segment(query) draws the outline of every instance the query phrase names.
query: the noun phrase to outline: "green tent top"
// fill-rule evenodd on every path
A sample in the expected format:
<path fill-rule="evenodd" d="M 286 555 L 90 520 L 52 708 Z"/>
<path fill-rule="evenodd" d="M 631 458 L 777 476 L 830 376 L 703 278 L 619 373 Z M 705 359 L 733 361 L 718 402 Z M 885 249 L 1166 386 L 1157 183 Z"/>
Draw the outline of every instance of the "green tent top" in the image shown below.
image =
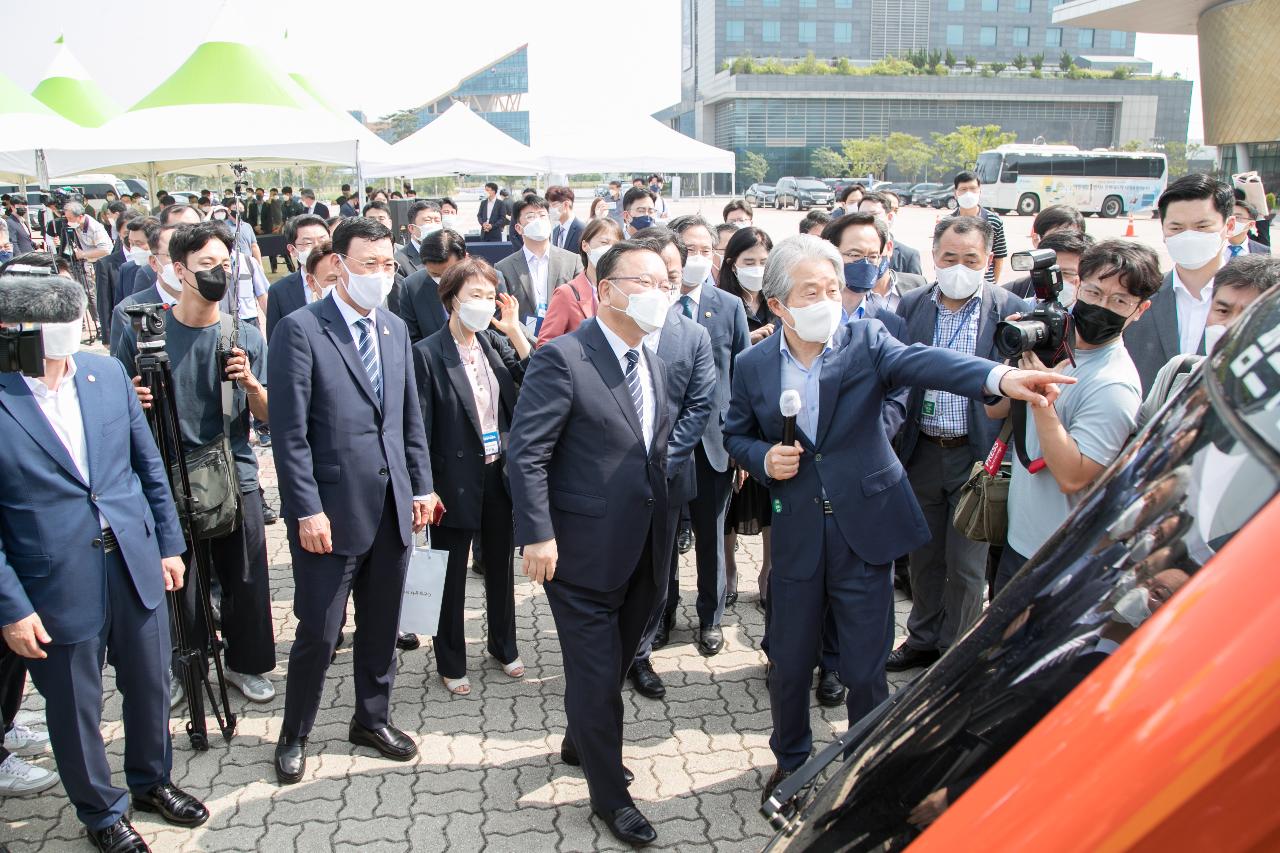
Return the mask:
<path fill-rule="evenodd" d="M 333 106 L 327 99 L 322 96 L 317 88 L 312 84 L 308 78 L 301 74 L 292 72 L 288 75 L 299 87 L 328 110 L 337 113 L 341 113 L 342 111 Z"/>
<path fill-rule="evenodd" d="M 57 39 L 58 50 L 50 65 L 45 77 L 31 93 L 34 98 L 62 116 L 83 127 L 99 127 L 120 112 L 120 108 L 89 76 L 64 43 L 63 37 Z"/>
<path fill-rule="evenodd" d="M 0 72 L 0 114 L 22 114 L 55 115 L 54 111 L 21 89 L 6 75 Z"/>
<path fill-rule="evenodd" d="M 131 112 L 160 107 L 202 104 L 248 104 L 285 107 L 303 110 L 308 108 L 276 77 L 277 73 L 260 61 L 258 51 L 240 43 L 212 41 L 201 44 L 175 72 L 145 97 L 130 108 Z"/>

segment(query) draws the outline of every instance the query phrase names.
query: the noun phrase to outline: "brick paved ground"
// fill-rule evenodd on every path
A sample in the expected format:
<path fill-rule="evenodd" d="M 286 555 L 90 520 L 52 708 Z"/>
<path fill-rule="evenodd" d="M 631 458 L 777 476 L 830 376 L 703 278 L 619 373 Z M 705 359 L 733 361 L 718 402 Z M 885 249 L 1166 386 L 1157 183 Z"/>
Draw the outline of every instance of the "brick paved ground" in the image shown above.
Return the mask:
<path fill-rule="evenodd" d="M 231 691 L 241 724 L 231 745 L 217 738 L 207 753 L 192 752 L 180 720 L 174 719 L 174 782 L 207 802 L 212 819 L 194 832 L 170 827 L 152 815 L 134 815 L 135 824 L 156 851 L 321 851 L 361 847 L 363 853 L 390 851 L 549 850 L 576 851 L 622 849 L 590 812 L 582 773 L 557 761 L 564 724 L 562 670 L 557 632 L 544 594 L 518 574 L 516 596 L 520 652 L 529 672 L 523 681 L 509 680 L 485 654 L 483 590 L 479 576 L 469 577 L 467 604 L 471 697 L 451 697 L 441 685 L 428 648 L 402 654 L 393 699 L 393 721 L 413 735 L 421 750 L 415 762 L 400 764 L 352 746 L 345 737 L 353 703 L 350 643 L 339 651 L 311 740 L 306 777 L 301 784 L 283 788 L 275 784 L 271 761 L 283 711 L 283 675 L 295 626 L 289 556 L 282 523 L 268 529 L 278 660 L 275 701 L 254 706 Z M 739 552 L 741 600 L 725 616 L 726 651 L 703 659 L 692 646 L 695 623 L 692 553 L 682 561 L 682 606 L 671 644 L 654 655 L 654 666 L 669 687 L 666 702 L 653 702 L 625 690 L 627 764 L 637 775 L 631 792 L 659 832 L 659 846 L 674 850 L 759 851 L 770 835 L 757 811 L 761 786 L 774 764 L 768 745 L 770 722 L 760 641 L 764 626 L 755 583 L 761 550 L 759 537 L 748 537 Z M 60 785 L 36 797 L 0 799 L 0 841 L 14 851 L 89 850 L 90 846 Z M 123 752 L 120 701 L 108 671 L 103 731 L 119 785 Z M 823 709 L 814 704 L 814 736 L 821 744 L 845 729 L 844 709 Z M 278 506 L 269 452 L 260 452 L 270 502 Z M 909 604 L 899 597 L 896 607 L 900 635 Z M 42 699 L 30 690 L 24 708 L 39 711 Z M 51 752 L 32 759 L 42 766 L 53 766 Z"/>

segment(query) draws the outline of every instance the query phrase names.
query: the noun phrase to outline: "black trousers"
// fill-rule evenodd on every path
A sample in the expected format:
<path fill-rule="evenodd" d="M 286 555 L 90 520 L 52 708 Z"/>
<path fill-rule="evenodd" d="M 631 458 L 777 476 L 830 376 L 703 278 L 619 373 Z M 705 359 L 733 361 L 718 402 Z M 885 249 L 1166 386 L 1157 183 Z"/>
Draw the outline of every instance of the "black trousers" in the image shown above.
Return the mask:
<path fill-rule="evenodd" d="M 724 533 L 726 517 L 732 492 L 733 473 L 731 468 L 722 473 L 711 467 L 700 442 L 694 449 L 694 463 L 698 494 L 689 503 L 690 517 L 695 538 L 695 551 L 698 591 L 696 605 L 700 628 L 720 626 L 725 606 L 726 574 L 724 547 Z M 673 618 L 679 602 L 678 583 L 672 584 L 666 605 L 666 610 L 669 620 Z"/>
<path fill-rule="evenodd" d="M 608 812 L 634 804 L 622 775 L 623 709 L 621 690 L 643 632 L 653 612 L 657 593 L 652 566 L 650 536 L 629 581 L 618 589 L 605 592 L 587 589 L 556 578 L 546 584 L 546 592 L 560 638 L 565 672 L 566 740 L 572 744 L 580 758 L 593 806 Z"/>
<path fill-rule="evenodd" d="M 12 728 L 24 693 L 27 670 L 24 658 L 12 651 L 4 641 L 0 639 L 0 723 L 5 734 Z M 0 743 L 0 764 L 9 756 L 8 752 Z"/>
<path fill-rule="evenodd" d="M 484 542 L 480 554 L 484 575 L 488 629 L 488 653 L 505 665 L 518 658 L 514 610 L 514 539 L 512 501 L 502 480 L 502 464 L 500 460 L 485 466 L 481 512 L 481 531 L 437 526 L 430 531 L 433 547 L 449 551 L 449 557 L 438 628 L 433 646 L 440 675 L 454 680 L 466 676 L 466 658 L 464 620 L 465 592 L 472 541 L 479 538 Z"/>
<path fill-rule="evenodd" d="M 327 671 L 344 618 L 348 595 L 353 596 L 356 622 L 353 644 L 355 695 L 354 719 L 366 727 L 377 728 L 390 723 L 389 705 L 396 667 L 396 643 L 400 608 L 411 545 L 402 544 L 393 497 L 388 486 L 380 523 L 369 550 L 359 555 L 315 554 L 300 547 L 296 521 L 289 521 L 287 530 L 295 583 L 294 610 L 299 622 L 289 659 L 282 738 L 308 737 L 317 715 Z"/>

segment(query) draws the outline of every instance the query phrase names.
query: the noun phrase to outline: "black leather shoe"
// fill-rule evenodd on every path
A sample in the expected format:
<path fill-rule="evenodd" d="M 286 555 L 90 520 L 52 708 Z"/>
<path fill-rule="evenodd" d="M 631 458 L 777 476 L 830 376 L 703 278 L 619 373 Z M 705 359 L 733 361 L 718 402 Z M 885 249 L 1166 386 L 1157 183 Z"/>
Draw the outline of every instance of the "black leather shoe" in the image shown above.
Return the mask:
<path fill-rule="evenodd" d="M 677 550 L 679 554 L 684 554 L 691 550 L 693 543 L 693 534 L 691 524 L 683 523 L 679 526 L 676 542 Z"/>
<path fill-rule="evenodd" d="M 388 724 L 375 730 L 366 727 L 352 719 L 349 730 L 349 739 L 352 744 L 369 746 L 380 752 L 384 757 L 399 761 L 408 761 L 417 755 L 418 748 L 411 738 L 402 731 Z"/>
<path fill-rule="evenodd" d="M 298 738 L 288 739 L 282 736 L 277 745 L 275 752 L 274 762 L 277 779 L 280 784 L 285 785 L 295 784 L 300 781 L 305 771 L 306 761 L 306 738 Z"/>
<path fill-rule="evenodd" d="M 272 525 L 278 522 L 278 515 L 272 507 L 263 500 L 262 505 L 263 521 L 264 525 Z"/>
<path fill-rule="evenodd" d="M 795 772 L 794 770 L 784 770 L 780 768 L 776 768 L 767 781 L 762 792 L 761 803 L 762 805 L 767 802 L 777 788 L 784 780 Z"/>
<path fill-rule="evenodd" d="M 482 564 L 478 561 L 473 560 L 470 567 L 472 572 L 483 577 L 484 571 Z"/>
<path fill-rule="evenodd" d="M 893 586 L 897 590 L 902 591 L 907 598 L 912 598 L 912 592 L 908 569 L 908 561 L 905 560 L 895 561 Z"/>
<path fill-rule="evenodd" d="M 87 830 L 88 837 L 97 850 L 107 853 L 149 853 L 150 849 L 128 820 L 122 817 L 115 823 L 101 830 Z"/>
<path fill-rule="evenodd" d="M 836 671 L 820 670 L 818 683 L 815 692 L 816 699 L 823 707 L 834 707 L 843 704 L 845 700 L 846 691 Z"/>
<path fill-rule="evenodd" d="M 651 648 L 654 650 L 658 650 L 664 647 L 668 644 L 670 637 L 670 622 L 664 615 L 660 620 L 655 633 Z"/>
<path fill-rule="evenodd" d="M 700 629 L 697 644 L 700 653 L 705 656 L 712 656 L 719 653 L 724 645 L 723 635 L 720 627 L 704 627 Z"/>
<path fill-rule="evenodd" d="M 886 670 L 892 672 L 898 672 L 910 669 L 929 666 L 939 659 L 940 653 L 936 650 L 915 649 L 904 643 L 889 654 L 886 665 Z"/>
<path fill-rule="evenodd" d="M 567 740 L 562 742 L 562 746 L 560 756 L 561 761 L 566 765 L 576 767 L 581 765 L 580 759 L 575 750 Z M 630 786 L 634 780 L 634 774 L 624 765 L 622 769 L 624 781 L 627 786 Z"/>
<path fill-rule="evenodd" d="M 629 674 L 630 679 L 636 691 L 644 697 L 657 700 L 664 699 L 666 691 L 661 679 L 654 670 L 650 661 L 646 659 L 634 661 Z"/>
<path fill-rule="evenodd" d="M 647 846 L 656 840 L 657 834 L 652 826 L 635 806 L 627 806 L 607 813 L 593 806 L 593 813 L 606 823 L 615 838 L 634 847 Z"/>
<path fill-rule="evenodd" d="M 739 596 L 737 591 L 726 593 L 725 602 L 725 608 L 733 607 L 737 602 Z"/>
<path fill-rule="evenodd" d="M 399 633 L 397 639 L 396 644 L 397 648 L 401 650 L 410 651 L 418 649 L 421 645 L 419 637 L 413 633 Z"/>
<path fill-rule="evenodd" d="M 170 783 L 162 783 L 154 786 L 143 794 L 132 794 L 132 808 L 138 811 L 159 813 L 166 822 L 174 825 L 186 827 L 196 827 L 206 822 L 210 815 L 206 807 L 193 796 L 179 789 Z"/>

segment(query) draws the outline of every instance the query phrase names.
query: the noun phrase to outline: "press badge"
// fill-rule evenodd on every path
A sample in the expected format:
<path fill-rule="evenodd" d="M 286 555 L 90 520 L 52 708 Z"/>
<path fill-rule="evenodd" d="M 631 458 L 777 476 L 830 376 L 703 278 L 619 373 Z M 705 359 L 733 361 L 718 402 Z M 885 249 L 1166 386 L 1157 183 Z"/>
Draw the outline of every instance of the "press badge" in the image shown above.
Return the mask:
<path fill-rule="evenodd" d="M 923 416 L 931 416 L 935 415 L 937 410 L 938 392 L 932 389 L 927 389 L 924 394 L 922 409 Z"/>
<path fill-rule="evenodd" d="M 483 434 L 482 439 L 484 446 L 484 456 L 494 456 L 499 454 L 500 450 L 499 432 L 495 430 Z"/>

